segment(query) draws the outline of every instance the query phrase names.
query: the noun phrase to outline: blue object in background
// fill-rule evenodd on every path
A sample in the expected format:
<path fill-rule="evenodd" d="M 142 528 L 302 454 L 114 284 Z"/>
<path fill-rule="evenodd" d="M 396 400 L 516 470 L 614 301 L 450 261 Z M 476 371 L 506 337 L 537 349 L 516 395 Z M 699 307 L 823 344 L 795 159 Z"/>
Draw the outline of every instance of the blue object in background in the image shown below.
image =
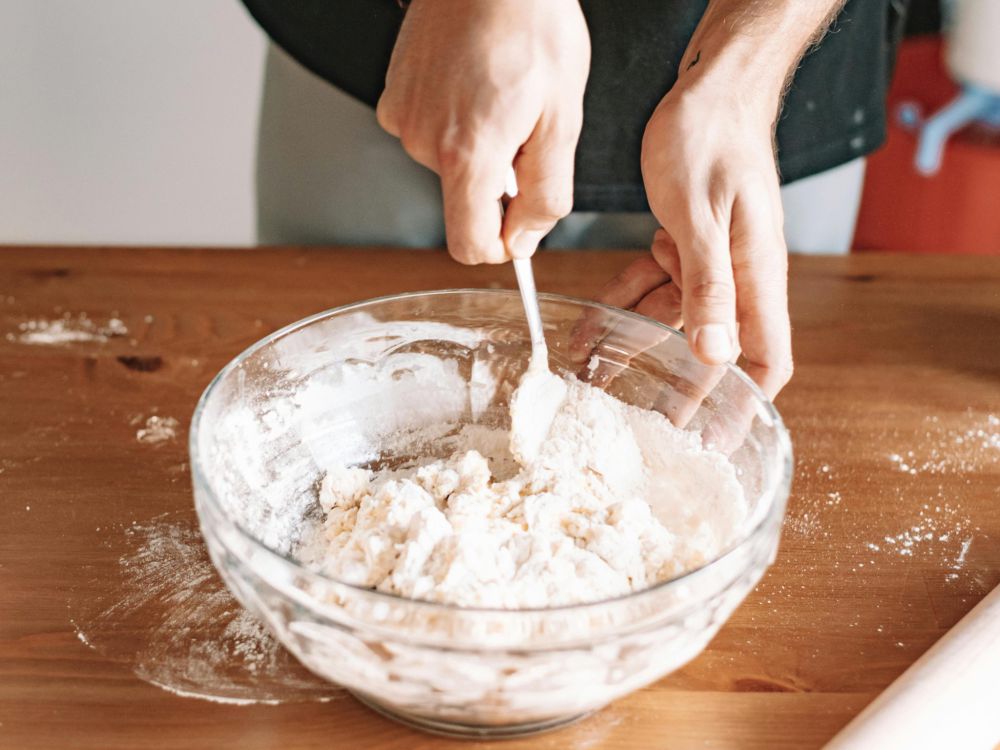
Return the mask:
<path fill-rule="evenodd" d="M 995 92 L 975 85 L 965 85 L 961 93 L 948 105 L 919 125 L 916 120 L 919 116 L 913 106 L 903 108 L 899 114 L 905 125 L 916 125 L 919 129 L 919 137 L 915 159 L 916 168 L 923 175 L 933 175 L 939 170 L 946 141 L 954 133 L 972 122 L 980 122 L 1000 129 L 1000 93 Z"/>

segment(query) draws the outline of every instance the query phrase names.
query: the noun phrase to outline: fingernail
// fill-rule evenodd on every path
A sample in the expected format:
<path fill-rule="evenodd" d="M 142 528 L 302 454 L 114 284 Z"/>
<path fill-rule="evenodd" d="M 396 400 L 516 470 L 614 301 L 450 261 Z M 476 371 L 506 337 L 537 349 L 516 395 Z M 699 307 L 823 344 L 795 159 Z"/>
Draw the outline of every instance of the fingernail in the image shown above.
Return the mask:
<path fill-rule="evenodd" d="M 512 257 L 519 258 L 531 257 L 537 249 L 539 244 L 544 237 L 546 233 L 533 230 L 524 230 L 515 234 L 510 238 L 508 248 Z"/>
<path fill-rule="evenodd" d="M 719 363 L 726 362 L 731 358 L 733 350 L 732 338 L 726 326 L 722 324 L 706 324 L 695 331 L 693 343 L 700 353 L 705 357 Z"/>

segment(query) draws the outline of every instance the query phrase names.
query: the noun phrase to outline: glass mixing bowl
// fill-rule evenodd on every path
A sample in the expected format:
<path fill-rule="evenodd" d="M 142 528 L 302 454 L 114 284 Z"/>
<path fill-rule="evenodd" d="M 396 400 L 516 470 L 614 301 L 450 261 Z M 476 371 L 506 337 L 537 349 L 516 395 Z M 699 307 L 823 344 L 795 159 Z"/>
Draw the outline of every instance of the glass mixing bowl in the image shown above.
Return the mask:
<path fill-rule="evenodd" d="M 423 729 L 454 734 L 505 736 L 555 727 L 578 718 L 681 667 L 701 651 L 774 560 L 793 466 L 788 435 L 772 405 L 736 366 L 708 367 L 694 360 L 681 333 L 635 314 L 577 299 L 539 295 L 554 372 L 579 374 L 629 404 L 655 409 L 729 453 L 751 509 L 731 548 L 709 563 L 646 590 L 610 600 L 533 610 L 463 608 L 403 598 L 351 585 L 311 571 L 296 562 L 293 553 L 305 527 L 318 518 L 317 490 L 326 467 L 337 464 L 387 467 L 443 451 L 444 437 L 468 422 L 507 427 L 509 396 L 527 365 L 530 343 L 519 296 L 511 291 L 457 290 L 400 295 L 358 303 L 312 316 L 266 337 L 233 360 L 209 385 L 196 408 L 189 438 L 196 509 L 212 560 L 231 591 L 311 671 L 345 687 L 375 709 Z M 372 386 L 371 373 L 387 376 Z"/>

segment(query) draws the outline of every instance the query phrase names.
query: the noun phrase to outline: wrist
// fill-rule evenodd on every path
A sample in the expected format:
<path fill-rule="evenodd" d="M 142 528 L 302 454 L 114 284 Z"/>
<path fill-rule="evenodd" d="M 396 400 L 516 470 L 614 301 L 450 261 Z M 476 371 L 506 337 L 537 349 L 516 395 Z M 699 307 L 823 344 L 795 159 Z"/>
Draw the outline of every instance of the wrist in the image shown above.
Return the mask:
<path fill-rule="evenodd" d="M 729 98 L 743 110 L 767 119 L 769 124 L 776 118 L 790 77 L 801 54 L 798 44 L 787 44 L 785 29 L 760 28 L 740 30 L 726 24 L 712 21 L 710 10 L 692 38 L 680 62 L 677 80 L 674 87 L 678 92 Z"/>
<path fill-rule="evenodd" d="M 813 0 L 806 4 L 798 0 L 770 0 L 753 10 L 745 0 L 709 0 L 708 6 L 680 62 L 676 87 L 679 92 L 712 92 L 723 97 L 726 91 L 747 110 L 756 112 L 772 121 L 776 118 L 788 83 L 804 51 L 828 26 L 845 0 Z"/>
<path fill-rule="evenodd" d="M 774 76 L 765 71 L 756 70 L 746 61 L 729 50 L 721 54 L 701 50 L 700 60 L 696 50 L 690 59 L 697 62 L 693 65 L 686 59 L 690 56 L 685 53 L 685 63 L 689 68 L 682 72 L 676 83 L 667 94 L 663 101 L 692 107 L 701 112 L 713 112 L 712 116 L 748 123 L 770 133 L 773 129 L 780 108 L 785 86 L 785 76 Z"/>

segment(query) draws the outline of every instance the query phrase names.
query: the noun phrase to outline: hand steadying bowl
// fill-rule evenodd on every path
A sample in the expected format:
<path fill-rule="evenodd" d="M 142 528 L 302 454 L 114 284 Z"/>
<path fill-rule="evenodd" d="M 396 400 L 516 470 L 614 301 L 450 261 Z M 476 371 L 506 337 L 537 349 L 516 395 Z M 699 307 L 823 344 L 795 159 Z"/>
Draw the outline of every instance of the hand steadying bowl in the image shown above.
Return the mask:
<path fill-rule="evenodd" d="M 662 411 L 679 426 L 713 438 L 723 434 L 751 510 L 735 544 L 711 563 L 643 591 L 606 601 L 533 610 L 499 610 L 464 608 L 407 599 L 346 584 L 307 570 L 291 556 L 300 536 L 317 515 L 317 484 L 328 466 L 336 464 L 385 468 L 434 453 L 441 438 L 466 423 L 508 426 L 507 402 L 527 364 L 530 345 L 516 292 L 471 290 L 411 294 L 360 303 L 309 318 L 263 339 L 229 364 L 205 391 L 192 422 L 190 451 L 197 511 L 211 557 L 231 591 L 312 671 L 348 688 L 366 703 L 405 722 L 434 731 L 475 735 L 506 736 L 559 726 L 662 677 L 697 656 L 762 575 L 775 554 L 791 476 L 791 447 L 776 411 L 736 367 L 708 368 L 692 358 L 682 335 L 641 316 L 579 300 L 543 295 L 540 302 L 554 372 L 575 372 L 569 352 L 573 327 L 585 312 L 590 329 L 603 331 L 583 372 L 603 374 L 602 386 L 624 402 Z M 377 387 L 345 377 L 345 361 L 384 374 Z"/>

